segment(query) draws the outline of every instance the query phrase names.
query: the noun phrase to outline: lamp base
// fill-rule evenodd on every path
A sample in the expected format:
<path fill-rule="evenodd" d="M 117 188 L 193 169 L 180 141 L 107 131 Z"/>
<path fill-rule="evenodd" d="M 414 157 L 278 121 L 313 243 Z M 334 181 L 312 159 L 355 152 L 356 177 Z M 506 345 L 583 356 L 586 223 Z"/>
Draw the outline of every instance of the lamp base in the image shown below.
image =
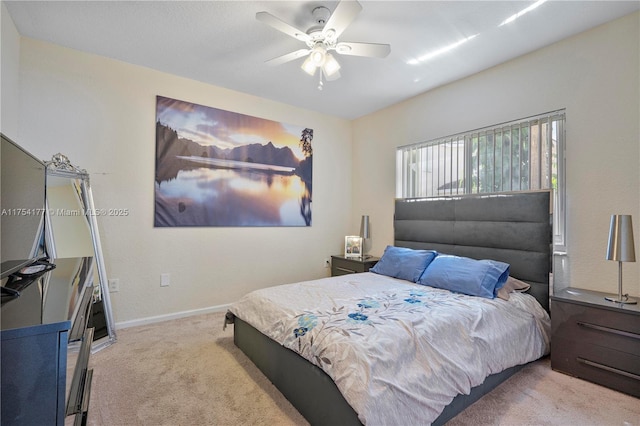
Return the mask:
<path fill-rule="evenodd" d="M 629 298 L 628 295 L 622 295 L 621 297 L 613 296 L 609 297 L 605 297 L 605 300 L 616 303 L 627 304 L 637 304 L 636 300 L 632 298 Z"/>

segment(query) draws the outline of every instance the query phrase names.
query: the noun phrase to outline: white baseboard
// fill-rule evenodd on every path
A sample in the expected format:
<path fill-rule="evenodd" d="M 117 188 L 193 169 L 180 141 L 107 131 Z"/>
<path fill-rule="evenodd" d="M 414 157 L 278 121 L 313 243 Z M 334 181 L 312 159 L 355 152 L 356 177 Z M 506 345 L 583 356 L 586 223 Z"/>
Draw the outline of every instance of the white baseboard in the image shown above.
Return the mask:
<path fill-rule="evenodd" d="M 123 329 L 138 326 L 151 324 L 171 320 L 192 316 L 216 312 L 226 311 L 231 305 L 226 303 L 225 305 L 221 305 L 198 309 L 156 316 L 121 322 L 116 322 L 115 327 L 116 329 Z"/>

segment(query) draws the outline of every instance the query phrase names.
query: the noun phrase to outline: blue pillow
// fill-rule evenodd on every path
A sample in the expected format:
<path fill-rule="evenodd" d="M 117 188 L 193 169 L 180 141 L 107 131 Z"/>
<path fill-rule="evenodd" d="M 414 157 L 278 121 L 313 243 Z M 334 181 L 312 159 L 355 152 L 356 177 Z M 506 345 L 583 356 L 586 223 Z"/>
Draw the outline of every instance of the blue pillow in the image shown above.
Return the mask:
<path fill-rule="evenodd" d="M 469 258 L 449 255 L 438 255 L 430 264 L 419 279 L 418 283 L 469 295 L 483 297 L 492 299 L 496 297 L 498 291 L 506 282 L 509 276 L 509 264 L 492 260 L 477 260 Z"/>
<path fill-rule="evenodd" d="M 429 250 L 418 250 L 387 245 L 381 259 L 368 271 L 410 281 L 417 282 L 425 269 L 433 259 L 437 256 L 437 252 Z"/>

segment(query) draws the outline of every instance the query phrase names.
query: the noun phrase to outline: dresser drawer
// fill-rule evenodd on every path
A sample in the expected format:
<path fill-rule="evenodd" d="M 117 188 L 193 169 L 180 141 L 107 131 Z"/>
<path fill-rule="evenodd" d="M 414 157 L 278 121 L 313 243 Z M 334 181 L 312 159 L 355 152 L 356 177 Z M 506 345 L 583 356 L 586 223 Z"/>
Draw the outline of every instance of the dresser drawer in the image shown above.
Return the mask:
<path fill-rule="evenodd" d="M 585 342 L 640 356 L 640 316 L 622 313 L 576 304 L 559 302 L 552 300 L 551 305 L 552 319 L 552 334 L 554 339 L 568 339 L 580 342 Z"/>

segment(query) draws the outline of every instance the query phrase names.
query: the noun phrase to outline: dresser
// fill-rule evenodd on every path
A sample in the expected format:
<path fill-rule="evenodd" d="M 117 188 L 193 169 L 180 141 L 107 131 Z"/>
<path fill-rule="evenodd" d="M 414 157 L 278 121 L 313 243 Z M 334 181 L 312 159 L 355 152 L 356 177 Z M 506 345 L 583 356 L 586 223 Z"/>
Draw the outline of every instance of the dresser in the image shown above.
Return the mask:
<path fill-rule="evenodd" d="M 88 367 L 94 330 L 87 327 L 93 295 L 93 257 L 59 259 L 53 261 L 55 268 L 41 275 L 30 275 L 28 283 L 15 280 L 16 276 L 3 278 L 2 286 L 20 294 L 12 298 L 3 298 L 0 310 L 1 412 L 2 425 L 62 425 L 67 424 L 82 425 L 86 423 L 90 395 L 92 372 Z"/>
<path fill-rule="evenodd" d="M 331 275 L 336 276 L 355 273 L 367 272 L 371 268 L 379 261 L 378 257 L 369 256 L 363 258 L 359 257 L 353 258 L 348 258 L 342 255 L 331 255 Z"/>
<path fill-rule="evenodd" d="M 566 288 L 552 295 L 550 308 L 552 327 L 551 352 L 551 368 L 640 398 L 640 305 L 619 304 L 606 301 L 604 297 L 611 294 L 573 288 Z"/>

